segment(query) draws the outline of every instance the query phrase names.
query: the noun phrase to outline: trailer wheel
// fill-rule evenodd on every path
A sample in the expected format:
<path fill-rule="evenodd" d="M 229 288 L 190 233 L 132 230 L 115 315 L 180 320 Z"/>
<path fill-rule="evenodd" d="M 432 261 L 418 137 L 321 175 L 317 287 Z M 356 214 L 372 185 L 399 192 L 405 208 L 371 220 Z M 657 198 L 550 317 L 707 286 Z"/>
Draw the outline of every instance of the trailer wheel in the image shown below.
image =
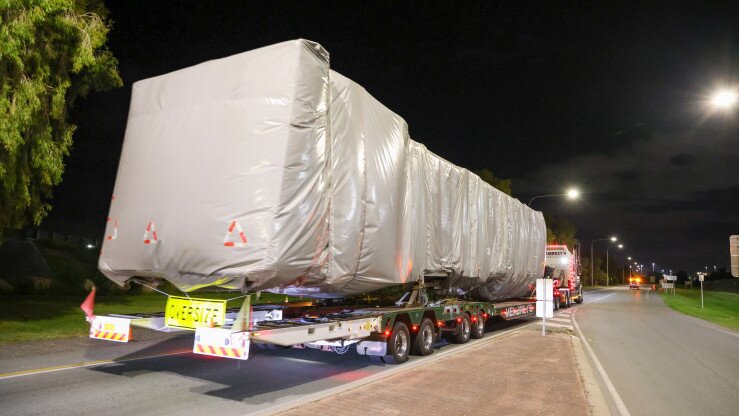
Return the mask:
<path fill-rule="evenodd" d="M 389 364 L 400 364 L 405 362 L 409 359 L 410 345 L 410 334 L 406 325 L 402 322 L 397 322 L 394 326 L 388 342 L 387 350 L 390 354 L 383 357 L 383 361 Z"/>
<path fill-rule="evenodd" d="M 566 307 L 570 307 L 572 305 L 571 296 L 569 292 L 568 292 L 566 296 Z"/>
<path fill-rule="evenodd" d="M 560 298 L 557 296 L 555 296 L 553 300 L 554 303 L 553 308 L 555 311 L 560 309 Z"/>
<path fill-rule="evenodd" d="M 581 304 L 582 304 L 584 300 L 583 295 L 582 289 L 579 293 L 579 296 L 577 300 L 576 299 L 576 303 Z"/>
<path fill-rule="evenodd" d="M 467 343 L 470 339 L 471 333 L 471 329 L 470 318 L 465 312 L 461 317 L 461 321 L 458 326 L 457 331 L 452 339 L 454 343 L 462 344 Z"/>
<path fill-rule="evenodd" d="M 433 351 L 433 346 L 435 335 L 435 331 L 434 326 L 431 320 L 427 318 L 423 318 L 418 328 L 418 332 L 415 337 L 411 351 L 414 355 L 425 356 L 430 355 Z"/>
<path fill-rule="evenodd" d="M 485 322 L 483 316 L 478 313 L 476 321 L 472 325 L 471 337 L 474 339 L 480 339 L 484 337 L 485 333 Z"/>

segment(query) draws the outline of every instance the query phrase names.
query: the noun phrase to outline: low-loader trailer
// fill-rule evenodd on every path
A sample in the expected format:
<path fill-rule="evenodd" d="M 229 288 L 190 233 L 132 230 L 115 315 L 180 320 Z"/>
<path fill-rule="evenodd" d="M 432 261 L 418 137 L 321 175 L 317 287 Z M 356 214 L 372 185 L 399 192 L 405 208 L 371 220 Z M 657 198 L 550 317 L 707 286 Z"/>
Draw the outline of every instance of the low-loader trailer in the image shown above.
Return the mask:
<path fill-rule="evenodd" d="M 95 316 L 91 314 L 87 317 L 91 324 L 90 337 L 117 342 L 127 342 L 132 339 L 132 326 L 164 331 L 193 330 L 194 334 L 193 353 L 242 360 L 248 360 L 251 345 L 317 349 L 344 354 L 354 345 L 358 354 L 378 358 L 386 363 L 399 364 L 408 360 L 410 354 L 424 356 L 432 353 L 434 344 L 440 337 L 459 344 L 485 336 L 485 322 L 496 316 L 506 320 L 535 315 L 535 304 L 532 298 L 494 302 L 484 302 L 450 298 L 428 303 L 424 284 L 420 280 L 412 289 L 404 294 L 394 307 L 362 307 L 283 305 L 252 305 L 246 300 L 240 309 L 225 309 L 225 301 L 169 296 L 165 313 L 148 314 Z"/>

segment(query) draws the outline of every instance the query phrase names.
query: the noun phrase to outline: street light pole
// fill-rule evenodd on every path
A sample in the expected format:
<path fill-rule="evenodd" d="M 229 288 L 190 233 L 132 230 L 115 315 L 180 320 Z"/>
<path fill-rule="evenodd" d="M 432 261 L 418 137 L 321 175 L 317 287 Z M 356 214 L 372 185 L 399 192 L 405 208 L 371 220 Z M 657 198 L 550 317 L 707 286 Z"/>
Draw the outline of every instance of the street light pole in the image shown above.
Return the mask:
<path fill-rule="evenodd" d="M 609 252 L 610 246 L 608 246 L 607 249 L 607 273 L 606 286 L 609 286 L 609 281 L 610 277 L 609 274 Z M 618 246 L 619 249 L 623 248 L 623 246 L 624 245 L 620 244 Z"/>
<path fill-rule="evenodd" d="M 594 248 L 594 242 L 600 241 L 604 241 L 609 240 L 613 242 L 617 242 L 617 237 L 613 236 L 609 238 L 597 239 L 591 241 L 591 286 L 594 286 L 594 254 L 593 256 Z"/>

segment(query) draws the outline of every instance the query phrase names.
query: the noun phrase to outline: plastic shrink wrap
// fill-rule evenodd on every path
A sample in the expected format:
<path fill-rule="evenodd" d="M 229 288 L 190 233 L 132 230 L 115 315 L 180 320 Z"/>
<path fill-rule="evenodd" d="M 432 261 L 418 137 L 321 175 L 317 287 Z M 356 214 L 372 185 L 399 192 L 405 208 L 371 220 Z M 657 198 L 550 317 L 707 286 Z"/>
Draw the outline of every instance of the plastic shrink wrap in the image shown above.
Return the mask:
<path fill-rule="evenodd" d="M 448 275 L 451 286 L 488 301 L 528 295 L 535 278 L 543 274 L 546 231 L 542 215 L 483 182 L 478 176 L 446 161 L 409 138 L 407 124 L 352 81 L 329 69 L 328 53 L 318 44 L 297 39 L 210 62 L 135 83 L 99 268 L 109 278 L 121 285 L 131 278 L 165 279 L 185 291 L 214 286 L 250 291 L 267 290 L 318 297 L 333 297 L 359 293 L 414 280 L 420 275 Z"/>

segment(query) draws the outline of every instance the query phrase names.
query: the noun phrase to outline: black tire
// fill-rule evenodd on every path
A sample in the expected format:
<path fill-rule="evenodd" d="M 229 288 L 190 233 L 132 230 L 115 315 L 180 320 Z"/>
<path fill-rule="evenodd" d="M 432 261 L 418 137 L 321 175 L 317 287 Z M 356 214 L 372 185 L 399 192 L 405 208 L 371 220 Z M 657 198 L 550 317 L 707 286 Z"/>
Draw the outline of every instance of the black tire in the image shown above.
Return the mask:
<path fill-rule="evenodd" d="M 415 336 L 411 350 L 412 355 L 426 356 L 433 353 L 433 346 L 435 339 L 435 329 L 431 320 L 427 318 L 423 318 L 418 328 L 418 332 Z"/>
<path fill-rule="evenodd" d="M 485 322 L 483 316 L 478 313 L 476 321 L 472 323 L 471 334 L 471 338 L 476 339 L 482 339 L 485 335 Z"/>
<path fill-rule="evenodd" d="M 578 299 L 577 298 L 576 303 L 581 304 L 582 304 L 584 300 L 583 296 L 583 292 L 581 291 L 580 291 Z"/>
<path fill-rule="evenodd" d="M 410 346 L 410 333 L 404 322 L 396 322 L 393 328 L 393 330 L 388 340 L 387 350 L 388 354 L 383 357 L 383 361 L 389 364 L 400 364 L 406 362 L 409 358 Z"/>
<path fill-rule="evenodd" d="M 555 311 L 560 309 L 560 298 L 557 296 L 555 296 L 553 301 L 554 303 L 553 308 Z"/>
<path fill-rule="evenodd" d="M 568 307 L 572 306 L 571 294 L 568 292 L 566 296 L 566 300 L 567 306 Z"/>
<path fill-rule="evenodd" d="M 462 319 L 458 326 L 453 338 L 452 337 L 452 342 L 459 344 L 467 343 L 470 339 L 471 333 L 471 325 L 469 316 L 465 312 L 461 317 Z"/>

